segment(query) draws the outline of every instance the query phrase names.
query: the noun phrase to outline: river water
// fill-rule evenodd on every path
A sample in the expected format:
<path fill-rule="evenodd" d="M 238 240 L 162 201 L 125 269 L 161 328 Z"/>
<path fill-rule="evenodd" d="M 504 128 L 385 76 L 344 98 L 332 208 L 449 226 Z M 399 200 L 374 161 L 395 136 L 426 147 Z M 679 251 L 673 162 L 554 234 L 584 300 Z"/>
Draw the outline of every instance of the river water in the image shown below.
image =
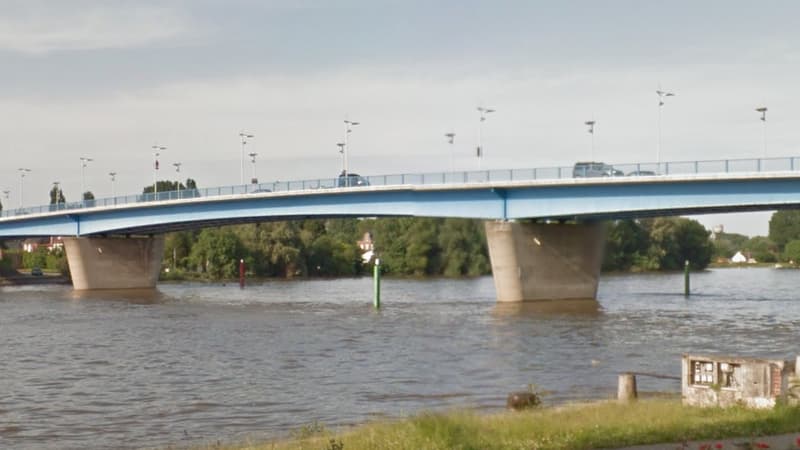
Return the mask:
<path fill-rule="evenodd" d="M 549 403 L 614 396 L 618 372 L 633 370 L 679 375 L 682 352 L 703 352 L 793 359 L 800 351 L 799 271 L 753 268 L 712 270 L 692 275 L 693 296 L 683 297 L 683 274 L 611 275 L 602 277 L 598 302 L 553 308 L 551 304 L 497 305 L 491 277 L 465 280 L 383 280 L 383 309 L 377 313 L 371 306 L 372 282 L 370 278 L 260 283 L 240 290 L 237 285 L 187 283 L 159 285 L 157 292 L 100 292 L 78 295 L 67 286 L 0 287 L 0 448 L 40 449 L 161 447 L 247 439 L 273 439 L 314 421 L 335 427 L 383 417 L 396 417 L 420 411 L 460 408 L 502 409 L 507 394 L 533 383 L 546 392 Z M 640 390 L 679 391 L 678 381 L 642 378 Z"/>

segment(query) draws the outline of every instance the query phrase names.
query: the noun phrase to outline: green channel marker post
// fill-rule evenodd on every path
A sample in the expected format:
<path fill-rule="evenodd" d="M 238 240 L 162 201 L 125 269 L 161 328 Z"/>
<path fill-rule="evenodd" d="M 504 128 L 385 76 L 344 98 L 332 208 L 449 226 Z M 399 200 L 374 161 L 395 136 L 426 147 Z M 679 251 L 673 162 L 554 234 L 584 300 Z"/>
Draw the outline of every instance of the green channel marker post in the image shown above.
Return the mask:
<path fill-rule="evenodd" d="M 684 294 L 686 297 L 690 296 L 690 265 L 688 260 L 685 260 L 684 269 Z"/>
<path fill-rule="evenodd" d="M 380 309 L 380 280 L 381 274 L 380 263 L 380 259 L 376 258 L 374 266 L 374 298 L 373 302 L 375 309 Z"/>

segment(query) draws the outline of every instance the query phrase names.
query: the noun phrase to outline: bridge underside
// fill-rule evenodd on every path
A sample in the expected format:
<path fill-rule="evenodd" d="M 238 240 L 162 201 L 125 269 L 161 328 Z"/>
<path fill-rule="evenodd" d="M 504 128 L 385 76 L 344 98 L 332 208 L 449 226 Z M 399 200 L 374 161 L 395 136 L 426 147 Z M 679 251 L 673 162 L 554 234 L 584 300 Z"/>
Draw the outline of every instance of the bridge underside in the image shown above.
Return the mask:
<path fill-rule="evenodd" d="M 158 280 L 164 248 L 164 235 L 150 237 L 63 237 L 74 288 L 78 290 L 111 289 L 131 289 L 154 288 Z"/>
<path fill-rule="evenodd" d="M 596 299 L 604 241 L 604 230 L 602 224 L 550 224 L 496 221 L 484 222 L 498 302 L 513 302 L 547 300 L 584 299 Z"/>

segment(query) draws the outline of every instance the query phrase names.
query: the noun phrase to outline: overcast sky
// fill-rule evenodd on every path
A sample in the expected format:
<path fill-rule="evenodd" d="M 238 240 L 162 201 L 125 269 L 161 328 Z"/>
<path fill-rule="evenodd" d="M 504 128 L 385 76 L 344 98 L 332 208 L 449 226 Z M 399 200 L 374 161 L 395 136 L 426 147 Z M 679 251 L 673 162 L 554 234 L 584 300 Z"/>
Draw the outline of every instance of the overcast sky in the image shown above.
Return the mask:
<path fill-rule="evenodd" d="M 0 0 L 0 152 L 0 188 L 12 191 L 6 207 L 19 206 L 19 166 L 33 169 L 25 178 L 25 205 L 45 204 L 52 181 L 60 181 L 68 201 L 80 198 L 82 156 L 96 159 L 86 168 L 86 186 L 100 198 L 112 194 L 108 172 L 117 171 L 116 193 L 135 193 L 152 180 L 152 144 L 166 145 L 158 178 L 176 178 L 171 163 L 182 162 L 182 175 L 197 179 L 199 187 L 238 184 L 240 173 L 239 130 L 256 134 L 247 150 L 258 152 L 258 177 L 261 181 L 332 177 L 342 169 L 336 142 L 342 141 L 344 117 L 363 123 L 350 135 L 350 169 L 363 175 L 450 170 L 450 152 L 443 133 L 455 131 L 456 169 L 478 169 L 474 152 L 478 131 L 478 104 L 498 109 L 483 125 L 484 168 L 566 166 L 591 157 L 591 143 L 583 121 L 595 119 L 595 158 L 612 164 L 656 160 L 659 86 L 676 93 L 663 108 L 661 160 L 744 158 L 762 155 L 762 125 L 754 108 L 767 105 L 767 156 L 795 155 L 800 136 L 797 75 L 800 71 L 800 3 L 792 1 L 626 1 L 546 2 L 542 1 L 302 0 L 70 1 Z M 768 213 L 702 216 L 705 226 L 721 223 L 734 233 L 767 234 Z"/>

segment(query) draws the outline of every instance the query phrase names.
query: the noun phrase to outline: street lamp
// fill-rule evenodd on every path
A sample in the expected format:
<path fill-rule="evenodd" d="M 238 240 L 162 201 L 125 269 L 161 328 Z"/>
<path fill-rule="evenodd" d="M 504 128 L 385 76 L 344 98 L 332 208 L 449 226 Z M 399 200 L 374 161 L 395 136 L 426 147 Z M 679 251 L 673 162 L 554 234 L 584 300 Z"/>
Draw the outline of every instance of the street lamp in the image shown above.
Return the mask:
<path fill-rule="evenodd" d="M 244 148 L 247 143 L 247 139 L 255 138 L 253 134 L 246 133 L 245 131 L 241 131 L 239 134 L 241 141 L 241 156 L 240 179 L 240 184 L 244 186 L 244 159 L 245 153 Z"/>
<path fill-rule="evenodd" d="M 481 170 L 482 160 L 483 155 L 482 138 L 482 125 L 485 120 L 486 122 L 486 117 L 488 114 L 496 112 L 496 110 L 480 106 L 476 108 L 479 113 L 479 124 L 478 143 L 476 155 L 478 159 L 478 169 Z"/>
<path fill-rule="evenodd" d="M 24 178 L 26 174 L 32 172 L 32 170 L 28 168 L 19 168 L 18 170 L 20 174 L 20 209 L 24 208 L 23 207 L 24 201 Z"/>
<path fill-rule="evenodd" d="M 346 119 L 344 120 L 345 128 L 345 135 L 343 147 L 343 172 L 345 176 L 348 174 L 348 135 L 352 132 L 352 128 L 361 124 L 359 122 L 351 121 Z"/>
<path fill-rule="evenodd" d="M 175 167 L 177 180 L 175 189 L 178 193 L 178 194 L 179 199 L 181 194 L 180 183 L 180 170 L 182 163 L 178 162 L 171 164 Z"/>
<path fill-rule="evenodd" d="M 591 136 L 591 161 L 594 161 L 594 127 L 597 121 L 593 120 L 589 120 L 591 121 L 586 121 L 585 123 L 588 127 L 588 132 Z"/>
<path fill-rule="evenodd" d="M 252 152 L 248 154 L 250 156 L 252 165 L 252 173 L 251 184 L 257 184 L 258 182 L 256 175 L 256 156 L 259 155 L 255 152 Z"/>
<path fill-rule="evenodd" d="M 109 172 L 108 176 L 109 175 L 110 176 L 111 186 L 112 198 L 115 197 L 115 178 L 117 174 L 116 172 Z"/>
<path fill-rule="evenodd" d="M 91 158 L 84 157 L 80 157 L 81 165 L 81 196 L 82 200 L 86 191 L 85 186 L 85 168 L 87 167 L 88 163 L 93 161 L 93 159 Z"/>
<path fill-rule="evenodd" d="M 346 143 L 338 143 L 336 144 L 339 148 L 339 152 L 342 156 L 342 171 L 341 176 L 345 176 L 346 174 L 345 150 Z"/>
<path fill-rule="evenodd" d="M 762 158 L 766 158 L 766 113 L 769 109 L 766 107 L 759 107 L 754 110 L 762 114 L 761 115 L 760 119 L 763 125 L 763 135 L 762 139 L 763 141 Z"/>
<path fill-rule="evenodd" d="M 659 101 L 658 105 L 659 109 L 658 118 L 658 132 L 657 151 L 657 155 L 656 162 L 660 164 L 661 146 L 661 138 L 662 134 L 661 130 L 662 108 L 664 104 L 664 98 L 674 96 L 676 95 L 672 92 L 663 91 L 659 88 L 656 92 L 658 96 Z"/>
<path fill-rule="evenodd" d="M 455 173 L 455 162 L 454 143 L 455 133 L 451 132 L 449 132 L 444 135 L 447 139 L 450 146 L 451 154 L 451 173 Z"/>
<path fill-rule="evenodd" d="M 160 156 L 160 152 L 166 150 L 166 146 L 160 146 L 156 144 L 151 147 L 153 151 L 154 162 L 153 169 L 154 167 L 153 178 L 153 189 L 154 195 L 153 199 L 155 200 L 157 196 L 157 172 L 159 169 L 159 164 L 158 157 Z"/>

